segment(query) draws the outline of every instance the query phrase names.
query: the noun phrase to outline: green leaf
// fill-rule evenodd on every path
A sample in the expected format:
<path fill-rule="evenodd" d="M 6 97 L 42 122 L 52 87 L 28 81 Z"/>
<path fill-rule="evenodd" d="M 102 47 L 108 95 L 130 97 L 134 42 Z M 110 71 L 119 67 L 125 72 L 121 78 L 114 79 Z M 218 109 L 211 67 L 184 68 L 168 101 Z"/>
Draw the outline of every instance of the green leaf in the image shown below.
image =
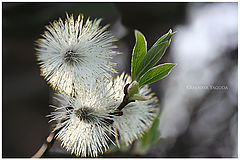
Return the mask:
<path fill-rule="evenodd" d="M 164 54 L 166 50 L 170 44 L 172 36 L 177 32 L 172 33 L 172 32 L 171 28 L 168 33 L 159 38 L 157 41 L 151 48 L 147 53 L 140 64 L 140 65 L 137 71 L 136 72 L 136 76 L 134 78 L 138 81 L 142 75 L 143 75 L 159 61 Z"/>
<path fill-rule="evenodd" d="M 136 71 L 137 71 L 140 65 L 140 64 L 147 52 L 147 43 L 143 34 L 136 30 L 135 31 L 136 43 L 134 47 L 132 56 L 132 60 L 131 64 L 132 62 L 131 71 L 132 79 L 134 80 L 136 75 Z"/>
<path fill-rule="evenodd" d="M 161 79 L 165 77 L 169 74 L 171 70 L 176 64 L 173 64 L 168 63 L 160 65 L 159 65 L 151 69 L 145 74 L 140 78 L 139 83 L 139 87 L 140 87 L 144 85 L 152 83 Z"/>
<path fill-rule="evenodd" d="M 169 46 L 168 41 L 161 43 L 152 47 L 148 52 L 142 61 L 139 68 L 138 68 L 136 76 L 136 81 L 139 81 L 140 77 L 144 74 L 151 68 L 160 60 L 167 48 Z"/>
<path fill-rule="evenodd" d="M 142 145 L 144 147 L 157 143 L 160 139 L 160 132 L 158 128 L 159 126 L 159 116 L 156 116 L 156 117 L 153 122 L 152 126 L 147 130 L 141 139 Z"/>
<path fill-rule="evenodd" d="M 173 32 L 173 34 L 171 29 L 170 28 L 169 32 L 164 35 L 157 40 L 157 42 L 152 46 L 154 46 L 163 42 L 168 41 L 170 42 L 168 43 L 170 43 L 172 36 L 177 32 Z"/>

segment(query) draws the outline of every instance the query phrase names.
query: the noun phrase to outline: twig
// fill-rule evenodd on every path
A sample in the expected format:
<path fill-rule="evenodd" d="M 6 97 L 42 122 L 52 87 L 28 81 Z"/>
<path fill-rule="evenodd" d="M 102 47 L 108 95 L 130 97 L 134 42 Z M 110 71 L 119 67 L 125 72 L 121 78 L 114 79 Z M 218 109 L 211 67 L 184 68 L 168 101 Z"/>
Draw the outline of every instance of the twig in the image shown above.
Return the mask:
<path fill-rule="evenodd" d="M 52 141 L 54 138 L 54 134 L 52 131 L 47 138 L 46 141 L 40 148 L 32 157 L 33 158 L 38 158 L 42 157 L 43 154 L 52 146 L 52 142 L 54 141 Z"/>

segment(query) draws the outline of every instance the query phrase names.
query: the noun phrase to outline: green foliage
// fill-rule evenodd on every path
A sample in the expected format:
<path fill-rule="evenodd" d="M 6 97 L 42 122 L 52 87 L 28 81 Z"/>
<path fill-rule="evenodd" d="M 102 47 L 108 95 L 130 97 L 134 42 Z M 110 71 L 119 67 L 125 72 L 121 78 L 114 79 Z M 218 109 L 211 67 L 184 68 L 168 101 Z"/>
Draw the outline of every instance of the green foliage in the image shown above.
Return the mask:
<path fill-rule="evenodd" d="M 160 132 L 158 128 L 159 124 L 159 114 L 154 120 L 152 125 L 149 129 L 149 130 L 146 131 L 141 140 L 142 147 L 146 147 L 150 145 L 156 144 L 160 139 Z"/>
<path fill-rule="evenodd" d="M 146 55 L 142 61 L 139 68 L 138 68 L 136 76 L 136 81 L 139 81 L 140 77 L 143 75 L 152 67 L 160 60 L 162 56 L 165 52 L 168 46 L 168 42 L 163 42 L 161 43 L 156 45 L 151 48 Z"/>
<path fill-rule="evenodd" d="M 177 32 L 173 32 L 173 34 L 171 29 L 170 28 L 169 32 L 164 35 L 157 40 L 157 41 L 153 46 L 154 48 L 154 46 L 166 41 L 169 41 L 169 45 L 170 44 L 172 36 Z"/>
<path fill-rule="evenodd" d="M 147 43 L 143 34 L 136 30 L 135 31 L 136 43 L 133 50 L 132 59 L 131 73 L 133 81 L 135 78 L 136 72 L 138 69 L 140 65 L 140 64 L 147 52 Z"/>
<path fill-rule="evenodd" d="M 141 86 L 155 82 L 165 77 L 169 74 L 171 70 L 176 64 L 162 64 L 150 69 L 147 73 L 142 76 L 139 81 L 139 87 L 141 87 Z"/>
<path fill-rule="evenodd" d="M 173 34 L 171 28 L 168 33 L 159 38 L 156 42 L 149 50 L 146 55 L 146 42 L 145 38 L 139 31 L 135 31 L 136 41 L 136 42 L 135 46 L 133 50 L 132 61 L 132 69 L 131 71 L 132 79 L 137 81 L 138 83 L 139 81 L 140 86 L 152 83 L 163 78 L 164 77 L 169 74 L 172 68 L 175 64 L 167 64 L 158 66 L 154 68 L 152 68 L 162 57 L 170 44 L 172 36 L 176 33 L 174 32 Z"/>

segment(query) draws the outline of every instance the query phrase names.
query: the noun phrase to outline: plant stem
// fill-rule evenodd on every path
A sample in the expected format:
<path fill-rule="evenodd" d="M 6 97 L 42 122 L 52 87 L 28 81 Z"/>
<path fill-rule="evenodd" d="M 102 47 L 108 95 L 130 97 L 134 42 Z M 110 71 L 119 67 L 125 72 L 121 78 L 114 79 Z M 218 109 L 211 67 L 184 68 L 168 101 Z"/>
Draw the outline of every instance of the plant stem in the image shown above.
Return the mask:
<path fill-rule="evenodd" d="M 121 111 L 125 106 L 131 102 L 135 102 L 135 100 L 131 100 L 129 101 L 127 90 L 129 86 L 129 84 L 127 84 L 124 88 L 124 94 L 125 94 L 122 102 L 117 109 L 117 110 Z"/>
<path fill-rule="evenodd" d="M 45 152 L 49 149 L 50 149 L 50 148 L 52 145 L 54 138 L 54 134 L 52 131 L 47 138 L 46 141 L 40 148 L 32 157 L 33 158 L 38 158 L 42 157 Z"/>
<path fill-rule="evenodd" d="M 128 104 L 135 101 L 136 100 L 133 100 L 129 101 L 126 95 L 125 95 L 122 102 L 117 109 L 118 110 L 120 111 Z"/>

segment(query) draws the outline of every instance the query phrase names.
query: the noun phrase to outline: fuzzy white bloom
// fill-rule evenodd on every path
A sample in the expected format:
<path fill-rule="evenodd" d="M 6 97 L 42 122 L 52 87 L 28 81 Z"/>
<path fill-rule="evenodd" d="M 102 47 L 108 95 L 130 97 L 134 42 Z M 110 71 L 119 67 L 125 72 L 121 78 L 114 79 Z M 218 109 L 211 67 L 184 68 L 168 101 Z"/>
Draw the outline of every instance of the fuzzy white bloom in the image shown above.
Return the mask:
<path fill-rule="evenodd" d="M 151 93 L 151 89 L 147 85 L 139 89 L 139 94 L 146 96 L 147 100 L 145 101 L 138 101 L 132 102 L 127 105 L 122 109 L 123 115 L 121 116 L 115 116 L 113 125 L 117 130 L 119 133 L 120 139 L 126 143 L 127 145 L 131 144 L 134 140 L 140 138 L 147 129 L 151 126 L 154 119 L 157 115 L 158 108 L 156 107 L 158 102 L 158 100 L 156 96 L 155 97 L 153 93 Z M 110 86 L 113 86 L 113 91 L 111 92 L 115 92 L 114 97 L 118 102 L 118 107 L 122 101 L 124 96 L 124 92 L 123 91 L 126 84 L 131 83 L 131 78 L 128 74 L 122 73 L 120 77 L 119 75 Z"/>
<path fill-rule="evenodd" d="M 114 106 L 111 102 L 116 101 L 111 99 L 111 94 L 104 88 L 92 85 L 87 89 L 81 95 L 74 98 L 70 96 L 62 94 L 57 94 L 55 98 L 58 100 L 59 104 L 58 106 L 52 106 L 56 110 L 49 115 L 52 119 L 49 121 L 55 121 L 57 125 L 53 131 L 56 131 L 56 138 L 62 142 L 61 145 L 68 151 L 75 154 L 76 156 L 87 157 L 95 157 L 104 152 L 109 148 L 108 141 L 113 142 L 108 135 L 116 135 L 111 126 L 113 120 L 113 116 L 108 113 L 113 112 Z"/>
<path fill-rule="evenodd" d="M 52 23 L 48 26 L 46 26 L 47 31 L 45 31 L 41 38 L 37 42 L 37 59 L 40 65 L 41 74 L 50 84 L 53 88 L 70 95 L 81 92 L 77 90 L 87 87 L 89 83 L 89 79 L 104 81 L 110 79 L 112 73 L 116 73 L 114 67 L 116 64 L 110 61 L 117 52 L 112 50 L 117 47 L 111 44 L 116 40 L 109 31 L 105 31 L 109 26 L 100 27 L 101 19 L 90 20 L 89 17 L 84 23 L 84 19 L 83 15 L 79 15 L 75 21 L 73 15 L 69 17 L 67 13 L 67 17 L 64 23 L 59 17 L 59 20 Z"/>

